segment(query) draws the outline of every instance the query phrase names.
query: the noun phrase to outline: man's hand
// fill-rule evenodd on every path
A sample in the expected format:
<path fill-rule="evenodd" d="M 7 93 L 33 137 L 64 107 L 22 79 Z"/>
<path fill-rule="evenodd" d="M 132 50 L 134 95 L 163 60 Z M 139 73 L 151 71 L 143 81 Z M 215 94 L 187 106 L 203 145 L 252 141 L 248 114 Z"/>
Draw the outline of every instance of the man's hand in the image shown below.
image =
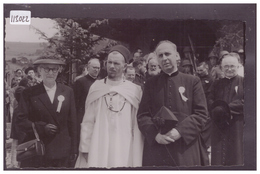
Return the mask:
<path fill-rule="evenodd" d="M 170 137 L 172 139 L 176 141 L 177 140 L 180 138 L 181 138 L 181 136 L 179 132 L 174 128 L 171 130 L 166 134 L 165 135 Z"/>
<path fill-rule="evenodd" d="M 53 135 L 57 133 L 58 131 L 58 129 L 56 125 L 51 124 L 47 124 L 44 128 L 46 134 L 51 135 Z"/>
<path fill-rule="evenodd" d="M 156 139 L 157 143 L 162 144 L 170 144 L 171 142 L 175 142 L 175 140 L 174 140 L 168 136 L 167 135 L 163 135 L 159 133 L 158 133 L 155 138 L 155 141 Z"/>
<path fill-rule="evenodd" d="M 88 161 L 88 153 L 82 153 L 82 154 L 85 159 L 87 163 Z"/>

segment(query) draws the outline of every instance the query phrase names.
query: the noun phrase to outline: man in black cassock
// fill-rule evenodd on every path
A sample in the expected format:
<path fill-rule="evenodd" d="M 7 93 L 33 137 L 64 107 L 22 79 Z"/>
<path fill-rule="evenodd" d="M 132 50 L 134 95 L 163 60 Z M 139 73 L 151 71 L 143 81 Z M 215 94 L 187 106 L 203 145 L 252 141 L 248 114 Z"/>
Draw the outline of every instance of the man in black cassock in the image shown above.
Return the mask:
<path fill-rule="evenodd" d="M 169 41 L 162 41 L 157 46 L 155 50 L 159 64 L 162 70 L 162 72 L 157 76 L 148 80 L 145 85 L 142 99 L 139 107 L 138 116 L 137 114 L 139 127 L 145 137 L 145 141 L 143 155 L 143 166 L 185 166 L 208 165 L 208 158 L 205 147 L 202 148 L 203 143 L 202 143 L 200 134 L 204 126 L 207 119 L 207 111 L 205 95 L 199 78 L 197 77 L 179 72 L 177 66 L 177 62 L 178 54 L 176 45 Z M 163 105 L 166 107 L 178 118 L 178 124 L 165 134 L 161 134 L 157 124 L 153 118 Z"/>
<path fill-rule="evenodd" d="M 78 136 L 78 140 L 79 142 L 80 130 L 80 125 L 82 121 L 85 111 L 85 104 L 86 100 L 90 87 L 95 81 L 97 78 L 100 71 L 100 62 L 97 58 L 93 58 L 91 59 L 90 59 L 86 67 L 88 72 L 88 74 L 82 77 L 75 81 L 73 89 L 74 90 L 75 100 L 76 109 L 77 113 Z"/>
<path fill-rule="evenodd" d="M 243 93 L 243 77 L 237 75 L 237 72 L 239 65 L 238 59 L 232 54 L 224 55 L 223 61 L 222 59 L 221 67 L 225 75 L 225 78 L 216 81 L 212 84 L 212 88 L 209 97 L 209 104 L 211 109 L 212 125 L 211 143 L 212 159 L 211 165 L 243 165 L 243 135 L 244 119 L 243 108 L 244 104 Z"/>

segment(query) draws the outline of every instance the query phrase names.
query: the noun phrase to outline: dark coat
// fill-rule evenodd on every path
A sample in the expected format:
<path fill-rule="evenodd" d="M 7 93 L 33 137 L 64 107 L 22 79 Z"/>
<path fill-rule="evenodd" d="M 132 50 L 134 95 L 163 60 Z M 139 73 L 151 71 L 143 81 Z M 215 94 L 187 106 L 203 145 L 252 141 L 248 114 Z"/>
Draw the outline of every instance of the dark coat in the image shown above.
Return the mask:
<path fill-rule="evenodd" d="M 75 97 L 75 101 L 77 116 L 77 135 L 78 143 L 79 145 L 80 135 L 80 129 L 81 125 L 80 125 L 83 119 L 83 117 L 85 113 L 85 104 L 86 100 L 90 87 L 95 81 L 97 79 L 92 78 L 89 74 L 82 77 L 75 81 L 73 88 Z"/>
<path fill-rule="evenodd" d="M 215 108 L 211 107 L 214 101 L 221 100 L 227 103 L 232 117 L 226 124 L 226 122 L 212 121 L 212 135 L 211 139 L 212 149 L 211 147 L 212 155 L 212 165 L 243 165 L 243 135 L 244 119 L 243 108 L 244 104 L 243 93 L 243 77 L 237 75 L 230 79 L 224 78 L 216 81 L 212 84 L 212 88 L 209 97 L 209 102 L 212 112 Z M 223 115 L 219 115 L 220 118 Z M 230 117 L 227 113 L 225 114 Z M 225 117 L 222 118 L 225 119 Z"/>
<path fill-rule="evenodd" d="M 56 92 L 54 98 L 53 104 L 52 104 L 44 87 L 43 83 L 26 89 L 25 89 L 22 94 L 19 104 L 19 110 L 17 118 L 17 125 L 19 126 L 19 130 L 27 134 L 23 142 L 30 140 L 35 139 L 35 137 L 32 128 L 32 122 L 34 122 L 38 133 L 41 139 L 45 145 L 45 154 L 43 158 L 47 161 L 50 160 L 57 160 L 66 158 L 73 154 L 77 153 L 76 138 L 76 114 L 74 98 L 73 90 L 69 87 L 61 84 L 57 84 Z M 59 131 L 56 135 L 46 135 L 44 128 L 46 124 L 53 124 L 58 127 Z M 29 166 L 27 167 L 41 166 L 42 161 L 36 158 L 30 162 L 26 161 Z M 59 113 L 56 111 L 58 104 L 58 98 L 61 94 L 65 99 L 62 103 L 61 109 Z M 35 161 L 39 161 L 36 164 Z"/>
<path fill-rule="evenodd" d="M 78 122 L 81 123 L 85 112 L 85 104 L 86 100 L 89 90 L 90 86 L 94 83 L 96 79 L 92 78 L 89 74 L 85 76 L 84 76 L 75 81 L 73 88 L 75 97 L 75 101 L 76 109 L 78 117 Z"/>
<path fill-rule="evenodd" d="M 203 129 L 208 116 L 207 115 L 206 101 L 202 86 L 199 78 L 191 75 L 184 74 L 180 72 L 176 72 L 169 76 L 168 74 L 162 73 L 146 82 L 142 99 L 139 107 L 138 116 L 138 121 L 139 127 L 145 138 L 143 158 L 143 166 L 187 166 L 204 165 L 208 164 L 208 160 L 207 155 L 203 156 L 206 149 L 201 147 L 202 144 L 200 134 L 201 130 Z M 159 132 L 152 120 L 152 118 L 159 110 L 163 106 L 165 106 L 173 112 L 178 118 L 179 122 L 176 128 L 181 135 L 181 138 L 175 142 L 168 145 L 164 145 L 158 144 L 154 139 Z M 179 90 L 182 86 L 185 90 L 184 95 L 189 100 L 185 101 L 182 99 Z"/>
<path fill-rule="evenodd" d="M 141 86 L 142 91 L 144 88 L 145 83 L 146 79 L 145 76 L 141 75 L 136 73 L 135 79 L 134 79 L 133 83 L 137 84 L 137 85 Z"/>
<path fill-rule="evenodd" d="M 213 78 L 209 75 L 205 75 L 207 76 L 200 77 L 201 81 L 204 91 L 206 98 L 207 100 L 208 98 L 208 96 L 210 92 L 210 88 L 213 82 Z"/>
<path fill-rule="evenodd" d="M 211 86 L 213 83 L 213 79 L 208 73 L 208 75 L 201 77 L 200 78 L 202 85 L 205 95 L 207 102 L 207 107 L 209 106 L 208 103 L 209 103 L 208 100 L 211 88 Z M 210 148 L 211 140 L 210 141 L 211 134 L 211 122 L 210 118 L 209 118 L 206 124 L 206 126 L 204 130 L 203 130 L 201 134 L 204 142 L 208 148 L 209 146 Z"/>

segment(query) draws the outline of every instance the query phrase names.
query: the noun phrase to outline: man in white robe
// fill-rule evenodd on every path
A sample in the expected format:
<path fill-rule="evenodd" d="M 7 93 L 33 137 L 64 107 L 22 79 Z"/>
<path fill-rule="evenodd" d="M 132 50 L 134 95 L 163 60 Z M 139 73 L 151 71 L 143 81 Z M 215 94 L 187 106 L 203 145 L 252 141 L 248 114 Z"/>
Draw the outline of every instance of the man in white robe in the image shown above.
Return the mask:
<path fill-rule="evenodd" d="M 140 87 L 128 81 L 123 79 L 123 71 L 127 63 L 130 53 L 128 49 L 121 45 L 117 45 L 112 48 L 109 53 L 107 63 L 107 68 L 108 76 L 104 79 L 95 81 L 91 87 L 86 100 L 85 114 L 81 126 L 81 130 L 79 150 L 79 155 L 75 167 L 77 168 L 100 167 L 106 168 L 117 167 L 139 167 L 142 165 L 143 143 L 143 139 L 141 133 L 138 128 L 136 115 L 142 95 L 142 91 Z"/>

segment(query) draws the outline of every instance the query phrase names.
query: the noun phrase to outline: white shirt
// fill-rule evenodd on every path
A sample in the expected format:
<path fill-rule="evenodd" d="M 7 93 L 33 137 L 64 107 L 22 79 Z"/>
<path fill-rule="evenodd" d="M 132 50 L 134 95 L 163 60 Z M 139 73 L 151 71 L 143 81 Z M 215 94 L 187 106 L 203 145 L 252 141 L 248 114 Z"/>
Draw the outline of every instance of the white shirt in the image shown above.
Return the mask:
<path fill-rule="evenodd" d="M 56 90 L 57 86 L 56 87 L 56 82 L 55 85 L 51 88 L 48 87 L 44 85 L 44 87 L 50 99 L 51 103 L 53 103 Z"/>

